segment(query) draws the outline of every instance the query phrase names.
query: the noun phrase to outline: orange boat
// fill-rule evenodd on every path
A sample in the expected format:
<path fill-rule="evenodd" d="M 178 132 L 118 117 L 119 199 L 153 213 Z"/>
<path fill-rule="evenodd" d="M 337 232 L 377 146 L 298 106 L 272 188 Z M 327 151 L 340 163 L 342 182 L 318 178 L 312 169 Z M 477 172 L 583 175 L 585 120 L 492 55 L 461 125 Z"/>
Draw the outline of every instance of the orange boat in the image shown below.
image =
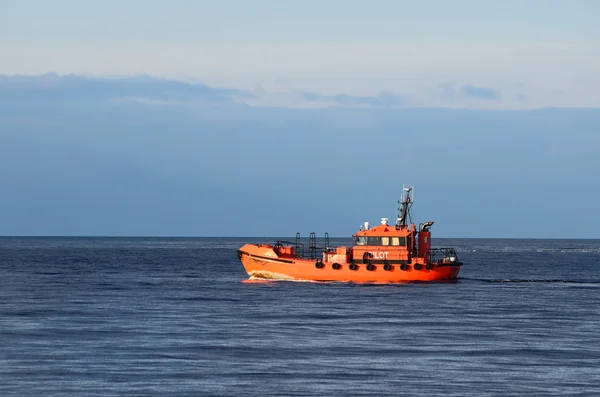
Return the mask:
<path fill-rule="evenodd" d="M 381 218 L 381 224 L 370 228 L 367 221 L 353 237 L 354 246 L 329 247 L 329 234 L 325 233 L 324 247 L 317 247 L 315 233 L 311 233 L 309 239 L 309 251 L 306 255 L 298 232 L 295 241 L 277 241 L 274 245 L 266 244 L 246 244 L 238 250 L 238 257 L 251 278 L 265 279 L 380 283 L 399 283 L 403 282 L 457 280 L 461 265 L 454 248 L 431 248 L 431 234 L 429 230 L 433 222 L 421 223 L 418 231 L 412 221 L 410 213 L 412 205 L 411 194 L 413 187 L 405 187 L 400 201 L 399 215 L 396 224 L 392 226 L 388 225 L 388 218 Z"/>

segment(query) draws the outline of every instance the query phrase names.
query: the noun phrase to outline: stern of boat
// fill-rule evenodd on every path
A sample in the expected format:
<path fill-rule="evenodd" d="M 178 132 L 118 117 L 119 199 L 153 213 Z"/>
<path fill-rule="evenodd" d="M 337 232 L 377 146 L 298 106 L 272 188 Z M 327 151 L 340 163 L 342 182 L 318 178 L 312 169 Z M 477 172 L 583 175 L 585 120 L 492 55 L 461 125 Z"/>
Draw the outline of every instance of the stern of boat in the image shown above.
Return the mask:
<path fill-rule="evenodd" d="M 435 248 L 430 250 L 428 261 L 428 266 L 443 269 L 448 273 L 449 278 L 454 279 L 458 278 L 458 275 L 463 264 L 458 258 L 455 248 L 449 247 L 445 247 L 443 248 Z"/>

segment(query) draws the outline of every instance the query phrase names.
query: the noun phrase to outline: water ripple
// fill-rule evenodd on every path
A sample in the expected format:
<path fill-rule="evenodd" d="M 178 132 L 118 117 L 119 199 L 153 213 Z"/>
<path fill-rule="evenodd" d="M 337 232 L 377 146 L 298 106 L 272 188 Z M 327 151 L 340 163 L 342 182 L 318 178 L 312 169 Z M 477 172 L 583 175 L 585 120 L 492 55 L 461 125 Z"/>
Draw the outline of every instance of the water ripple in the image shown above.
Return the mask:
<path fill-rule="evenodd" d="M 306 396 L 311 395 L 360 396 L 433 395 L 456 396 L 506 395 L 529 396 L 600 395 L 600 373 L 596 367 L 600 359 L 600 302 L 597 297 L 600 242 L 592 240 L 435 240 L 447 245 L 457 245 L 464 265 L 459 281 L 451 283 L 384 285 L 365 285 L 348 283 L 242 282 L 248 278 L 237 259 L 236 250 L 244 241 L 237 239 L 0 238 L 0 385 L 3 396 L 124 395 Z"/>

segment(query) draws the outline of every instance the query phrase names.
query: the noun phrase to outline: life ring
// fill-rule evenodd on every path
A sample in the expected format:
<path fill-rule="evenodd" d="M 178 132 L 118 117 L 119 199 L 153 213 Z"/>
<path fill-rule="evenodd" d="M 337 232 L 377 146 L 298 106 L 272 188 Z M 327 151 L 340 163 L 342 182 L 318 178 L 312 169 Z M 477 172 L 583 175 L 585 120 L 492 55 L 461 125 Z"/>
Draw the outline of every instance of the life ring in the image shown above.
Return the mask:
<path fill-rule="evenodd" d="M 408 265 L 404 263 L 403 262 L 400 266 L 400 269 L 404 271 L 406 271 L 408 269 Z"/>
<path fill-rule="evenodd" d="M 370 271 L 371 271 L 375 270 L 375 266 L 373 264 L 369 263 L 366 267 L 367 270 Z"/>
<path fill-rule="evenodd" d="M 358 267 L 355 263 L 351 263 L 349 266 L 349 269 L 354 271 L 355 270 L 359 269 L 358 268 Z"/>
<path fill-rule="evenodd" d="M 338 263 L 333 263 L 332 268 L 335 270 L 337 270 L 341 269 L 341 265 Z"/>
<path fill-rule="evenodd" d="M 427 270 L 429 270 L 433 269 L 434 265 L 430 262 L 428 262 L 425 267 L 426 267 Z"/>
<path fill-rule="evenodd" d="M 422 267 L 422 265 L 418 263 L 417 263 L 413 265 L 414 270 L 420 270 Z"/>
<path fill-rule="evenodd" d="M 383 267 L 383 269 L 387 271 L 391 271 L 393 268 L 393 266 L 388 263 L 385 263 Z"/>
<path fill-rule="evenodd" d="M 325 266 L 324 265 L 321 261 L 317 261 L 315 264 L 315 266 L 317 269 L 321 269 Z"/>

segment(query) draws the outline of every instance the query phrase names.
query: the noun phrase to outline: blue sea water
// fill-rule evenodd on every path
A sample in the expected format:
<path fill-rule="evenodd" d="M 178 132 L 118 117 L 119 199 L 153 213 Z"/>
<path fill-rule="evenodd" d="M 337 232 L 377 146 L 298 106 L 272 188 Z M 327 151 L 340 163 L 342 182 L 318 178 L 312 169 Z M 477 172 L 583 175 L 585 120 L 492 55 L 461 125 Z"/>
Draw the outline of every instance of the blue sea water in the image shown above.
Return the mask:
<path fill-rule="evenodd" d="M 455 246 L 464 264 L 457 283 L 385 285 L 291 282 L 244 283 L 247 278 L 235 252 L 244 242 L 262 242 L 268 239 L 193 238 L 0 238 L 0 396 L 128 395 L 155 396 L 400 396 L 493 396 L 522 395 L 549 396 L 600 395 L 600 240 L 538 240 L 434 239 L 435 246 Z M 350 244 L 348 239 L 333 240 L 337 244 Z"/>

